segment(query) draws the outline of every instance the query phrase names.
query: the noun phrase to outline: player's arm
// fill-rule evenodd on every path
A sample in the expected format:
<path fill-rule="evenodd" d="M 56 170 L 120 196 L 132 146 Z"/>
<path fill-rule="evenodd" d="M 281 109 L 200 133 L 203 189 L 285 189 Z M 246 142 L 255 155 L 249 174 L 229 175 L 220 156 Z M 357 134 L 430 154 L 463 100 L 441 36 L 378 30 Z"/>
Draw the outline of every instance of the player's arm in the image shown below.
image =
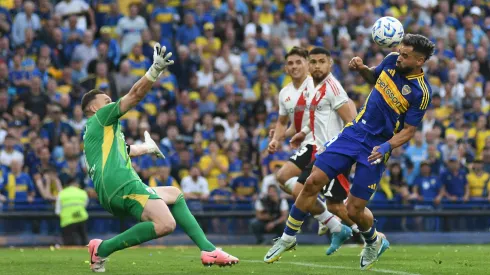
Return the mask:
<path fill-rule="evenodd" d="M 373 67 L 371 68 L 364 64 L 362 59 L 359 57 L 354 57 L 349 63 L 349 68 L 352 70 L 358 71 L 359 73 L 367 83 L 374 85 L 376 82 L 375 72 L 375 68 Z"/>
<path fill-rule="evenodd" d="M 356 111 L 352 109 L 350 102 L 352 102 L 350 99 L 349 101 L 345 103 L 340 107 L 336 110 L 339 115 L 344 122 L 346 124 L 352 121 L 353 121 L 357 114 L 357 112 Z"/>
<path fill-rule="evenodd" d="M 425 114 L 427 108 L 430 104 L 431 100 L 431 91 L 424 86 L 419 90 L 420 96 L 415 99 L 410 106 L 405 114 L 404 128 L 400 132 L 395 134 L 391 139 L 384 143 L 379 146 L 375 146 L 371 154 L 368 158 L 368 161 L 373 164 L 377 164 L 381 163 L 383 156 L 387 153 L 396 148 L 401 146 L 413 138 L 417 129 L 417 125 L 421 125 L 420 124 Z"/>
<path fill-rule="evenodd" d="M 146 130 L 144 134 L 145 140 L 145 142 L 141 144 L 128 146 L 128 153 L 130 157 L 135 157 L 147 154 L 154 154 L 158 157 L 162 158 L 166 158 L 165 157 L 157 145 L 153 140 L 150 135 Z"/>
<path fill-rule="evenodd" d="M 373 164 L 377 164 L 381 163 L 382 157 L 391 150 L 401 146 L 413 138 L 417 129 L 417 126 L 410 125 L 405 123 L 405 127 L 398 133 L 393 136 L 390 140 L 384 143 L 379 146 L 375 146 L 371 154 L 368 158 L 368 162 Z"/>
<path fill-rule="evenodd" d="M 153 61 L 152 65 L 145 75 L 138 81 L 134 84 L 129 93 L 124 96 L 120 101 L 120 112 L 124 113 L 137 105 L 146 95 L 151 89 L 154 83 L 166 68 L 174 63 L 174 60 L 169 60 L 172 55 L 171 51 L 165 55 L 166 50 L 165 46 L 161 47 L 159 43 L 156 43 L 154 47 Z"/>
<path fill-rule="evenodd" d="M 294 124 L 291 124 L 289 127 L 285 132 L 285 136 L 286 138 L 291 137 L 295 134 L 296 134 L 296 130 Z"/>
<path fill-rule="evenodd" d="M 276 152 L 280 142 L 282 142 L 285 138 L 286 131 L 288 122 L 288 116 L 286 115 L 280 115 L 276 124 L 273 137 L 268 146 L 268 150 L 270 154 Z"/>

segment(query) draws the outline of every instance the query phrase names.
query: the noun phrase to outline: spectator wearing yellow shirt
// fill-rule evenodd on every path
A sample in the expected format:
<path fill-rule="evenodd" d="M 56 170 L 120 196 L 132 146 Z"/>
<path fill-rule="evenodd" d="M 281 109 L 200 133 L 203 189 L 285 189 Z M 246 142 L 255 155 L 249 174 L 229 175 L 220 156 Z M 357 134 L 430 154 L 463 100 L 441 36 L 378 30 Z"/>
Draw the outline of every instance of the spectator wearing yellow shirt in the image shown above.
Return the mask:
<path fill-rule="evenodd" d="M 358 75 L 360 76 L 355 77 L 355 83 L 352 87 L 353 92 L 359 93 L 360 94 L 366 96 L 370 93 L 371 89 L 371 88 L 370 84 L 366 83 L 362 77 L 362 76 Z"/>
<path fill-rule="evenodd" d="M 214 36 L 214 24 L 210 22 L 204 24 L 203 28 L 204 30 L 204 36 L 200 36 L 196 38 L 196 43 L 199 49 L 201 55 L 203 59 L 207 59 L 211 57 L 217 56 L 221 48 L 221 44 L 222 44 L 220 39 Z"/>
<path fill-rule="evenodd" d="M 395 0 L 390 9 L 389 10 L 392 16 L 399 19 L 402 23 L 403 22 L 408 12 L 408 8 L 407 1 L 405 0 Z"/>
<path fill-rule="evenodd" d="M 149 60 L 143 55 L 142 48 L 142 43 L 138 43 L 133 46 L 131 53 L 128 56 L 128 60 L 130 64 L 131 70 L 131 75 L 139 77 L 142 77 L 150 66 L 151 64 Z"/>
<path fill-rule="evenodd" d="M 259 23 L 262 24 L 268 25 L 272 25 L 274 21 L 274 15 L 277 11 L 277 7 L 276 6 L 272 4 L 270 0 L 262 0 L 259 6 L 258 4 L 256 10 L 259 14 Z"/>
<path fill-rule="evenodd" d="M 489 191 L 490 185 L 489 178 L 490 180 L 490 175 L 483 170 L 483 161 L 480 159 L 478 159 L 473 162 L 472 166 L 472 170 L 467 176 L 467 180 L 470 190 L 469 194 L 470 198 L 480 198 L 486 196 L 490 199 Z"/>
<path fill-rule="evenodd" d="M 229 164 L 228 159 L 223 153 L 219 153 L 219 149 L 218 145 L 215 141 L 211 141 L 208 148 L 209 150 L 209 154 L 202 157 L 199 162 L 199 167 L 206 178 L 208 182 L 209 191 L 211 191 L 218 187 L 218 175 L 228 172 Z"/>
<path fill-rule="evenodd" d="M 435 115 L 436 119 L 442 122 L 444 122 L 449 118 L 451 114 L 453 109 L 452 107 L 447 105 L 447 104 L 443 106 L 441 103 L 441 96 L 438 94 L 434 94 L 432 98 L 432 106 L 434 107 L 435 111 Z"/>
<path fill-rule="evenodd" d="M 263 89 L 268 87 L 271 96 L 275 96 L 279 93 L 278 89 L 274 83 L 270 81 L 267 72 L 265 68 L 261 68 L 258 72 L 258 78 L 252 88 L 254 92 L 255 96 L 256 99 L 261 98 Z"/>
<path fill-rule="evenodd" d="M 476 149 L 477 157 L 480 157 L 482 153 L 485 146 L 485 141 L 489 136 L 490 138 L 490 130 L 488 130 L 487 123 L 487 119 L 485 115 L 480 115 L 482 116 L 479 116 L 475 127 L 471 128 L 468 133 L 468 138 L 473 139 L 475 144 Z"/>
<path fill-rule="evenodd" d="M 453 127 L 446 129 L 446 136 L 451 135 L 452 135 L 456 136 L 457 140 L 464 138 L 466 133 L 463 128 L 464 124 L 464 120 L 461 114 L 456 114 L 456 116 Z"/>

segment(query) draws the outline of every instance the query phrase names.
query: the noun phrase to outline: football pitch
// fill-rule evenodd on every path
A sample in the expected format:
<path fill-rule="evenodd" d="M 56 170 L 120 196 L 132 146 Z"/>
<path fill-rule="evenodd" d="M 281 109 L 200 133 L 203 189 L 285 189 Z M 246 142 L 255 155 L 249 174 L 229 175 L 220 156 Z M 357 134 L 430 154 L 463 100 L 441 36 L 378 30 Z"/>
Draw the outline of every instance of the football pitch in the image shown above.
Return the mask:
<path fill-rule="evenodd" d="M 337 253 L 328 257 L 324 253 L 326 246 L 303 246 L 299 245 L 296 251 L 286 252 L 280 261 L 273 264 L 264 264 L 262 260 L 269 247 L 265 246 L 223 246 L 224 250 L 240 258 L 241 262 L 233 267 L 220 268 L 216 266 L 208 267 L 201 266 L 199 250 L 194 247 L 141 247 L 124 250 L 111 255 L 106 265 L 106 274 L 263 274 L 267 275 L 278 274 L 391 274 L 403 275 L 424 274 L 490 274 L 490 245 L 473 245 L 419 246 L 393 245 L 370 271 L 360 272 L 359 267 L 359 254 L 361 250 L 361 246 L 350 246 L 341 248 Z M 58 274 L 62 275 L 91 274 L 88 262 L 88 251 L 84 248 L 43 248 L 10 248 L 0 249 L 0 274 Z"/>

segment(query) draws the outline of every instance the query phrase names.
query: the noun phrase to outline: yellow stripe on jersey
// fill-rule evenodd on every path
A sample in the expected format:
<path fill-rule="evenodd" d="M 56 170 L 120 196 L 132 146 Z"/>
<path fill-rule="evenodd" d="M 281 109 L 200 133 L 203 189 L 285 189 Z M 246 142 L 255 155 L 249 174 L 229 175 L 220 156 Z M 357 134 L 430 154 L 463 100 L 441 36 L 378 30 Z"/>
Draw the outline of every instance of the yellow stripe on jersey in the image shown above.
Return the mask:
<path fill-rule="evenodd" d="M 107 159 L 111 150 L 114 139 L 114 137 L 113 126 L 111 125 L 109 126 L 105 126 L 104 129 L 104 134 L 102 148 L 103 160 L 102 164 L 102 168 L 103 170 L 107 160 Z"/>
<path fill-rule="evenodd" d="M 425 76 L 424 75 L 423 71 L 422 73 L 408 76 L 405 77 L 409 80 L 411 80 Z"/>
<path fill-rule="evenodd" d="M 365 112 L 367 104 L 368 104 L 369 99 L 372 92 L 371 92 L 366 99 L 366 100 L 362 109 L 357 116 L 355 120 L 356 122 L 357 123 L 361 118 Z"/>
<path fill-rule="evenodd" d="M 385 101 L 397 114 L 401 114 L 405 113 L 408 109 L 409 103 L 404 97 L 388 74 L 384 70 L 377 80 L 375 87 L 377 91 L 381 93 L 382 96 Z"/>
<path fill-rule="evenodd" d="M 418 77 L 420 78 L 417 78 L 419 84 L 423 92 L 423 96 L 421 106 L 420 104 L 420 109 L 423 110 L 427 109 L 429 101 L 429 92 L 423 77 Z"/>

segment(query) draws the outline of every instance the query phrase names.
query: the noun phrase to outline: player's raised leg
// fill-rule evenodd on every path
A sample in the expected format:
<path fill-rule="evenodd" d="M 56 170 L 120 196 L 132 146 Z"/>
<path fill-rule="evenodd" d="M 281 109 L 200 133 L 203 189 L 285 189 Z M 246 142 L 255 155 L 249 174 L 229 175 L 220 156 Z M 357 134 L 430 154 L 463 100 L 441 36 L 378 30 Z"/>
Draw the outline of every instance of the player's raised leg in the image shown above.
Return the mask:
<path fill-rule="evenodd" d="M 182 193 L 177 187 L 157 187 L 152 189 L 168 204 L 173 217 L 179 227 L 181 227 L 199 248 L 201 251 L 201 258 L 202 264 L 210 266 L 214 264 L 222 266 L 237 264 L 240 261 L 235 257 L 215 247 L 206 237 L 203 231 L 194 217 L 188 208 Z"/>

